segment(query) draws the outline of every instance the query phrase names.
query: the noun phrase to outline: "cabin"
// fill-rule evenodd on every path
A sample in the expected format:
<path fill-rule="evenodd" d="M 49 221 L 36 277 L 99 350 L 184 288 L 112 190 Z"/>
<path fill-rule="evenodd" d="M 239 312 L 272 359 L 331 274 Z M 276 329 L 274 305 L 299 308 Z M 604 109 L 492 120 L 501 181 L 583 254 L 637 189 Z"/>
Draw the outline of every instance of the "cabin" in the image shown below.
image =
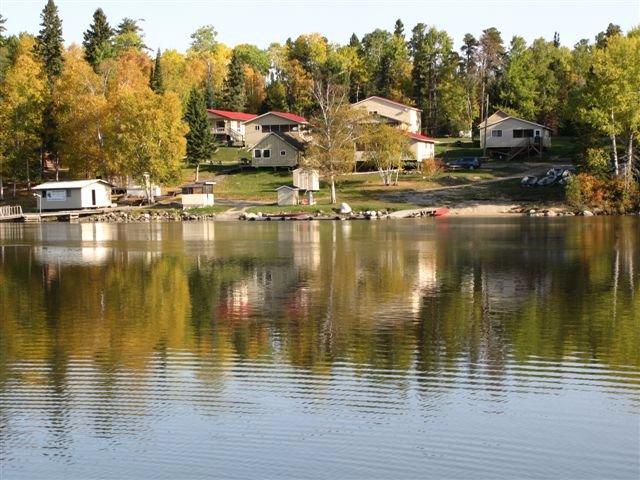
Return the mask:
<path fill-rule="evenodd" d="M 244 122 L 254 119 L 257 115 L 248 113 L 229 111 L 214 109 L 207 109 L 208 120 L 210 124 L 212 133 L 215 139 L 228 145 L 241 147 L 245 146 L 245 127 Z"/>
<path fill-rule="evenodd" d="M 246 146 L 254 146 L 265 137 L 271 133 L 282 134 L 289 134 L 298 137 L 303 140 L 308 132 L 309 128 L 309 124 L 305 118 L 291 113 L 271 111 L 244 122 Z"/>
<path fill-rule="evenodd" d="M 279 206 L 290 205 L 299 205 L 299 188 L 292 186 L 284 185 L 276 188 L 277 194 L 277 203 Z"/>
<path fill-rule="evenodd" d="M 214 199 L 213 186 L 216 183 L 212 181 L 202 181 L 200 182 L 196 182 L 182 186 L 181 191 L 181 200 L 183 209 L 202 207 L 210 206 L 214 205 Z"/>
<path fill-rule="evenodd" d="M 407 132 L 409 140 L 410 149 L 415 160 L 420 163 L 426 160 L 435 158 L 435 147 L 436 141 L 432 138 L 419 133 Z"/>
<path fill-rule="evenodd" d="M 97 208 L 112 207 L 111 196 L 112 185 L 104 180 L 100 179 L 90 179 L 88 180 L 62 181 L 53 181 L 40 184 L 33 188 L 39 198 L 39 208 L 44 211 L 61 210 L 74 210 L 92 208 Z"/>
<path fill-rule="evenodd" d="M 535 154 L 541 155 L 543 150 L 551 147 L 551 129 L 547 126 L 510 115 L 502 110 L 498 110 L 479 125 L 480 141 L 480 147 L 488 150 L 489 155 L 505 157 L 509 159 L 522 154 L 530 155 Z"/>
<path fill-rule="evenodd" d="M 290 133 L 269 133 L 264 136 L 254 145 L 250 147 L 251 155 L 251 165 L 256 168 L 263 167 L 294 167 L 299 164 L 307 144 L 300 137 Z"/>
<path fill-rule="evenodd" d="M 372 96 L 351 105 L 354 108 L 363 109 L 372 116 L 372 121 L 391 124 L 409 132 L 420 133 L 421 129 L 421 109 L 403 104 L 380 96 Z"/>

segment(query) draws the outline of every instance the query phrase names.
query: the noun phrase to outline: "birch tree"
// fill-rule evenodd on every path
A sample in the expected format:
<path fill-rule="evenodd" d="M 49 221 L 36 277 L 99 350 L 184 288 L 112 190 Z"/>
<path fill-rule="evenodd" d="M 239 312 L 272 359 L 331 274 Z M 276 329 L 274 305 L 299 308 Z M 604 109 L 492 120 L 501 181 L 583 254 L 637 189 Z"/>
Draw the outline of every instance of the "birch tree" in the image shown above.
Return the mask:
<path fill-rule="evenodd" d="M 336 181 L 338 177 L 353 170 L 355 166 L 355 145 L 359 138 L 359 121 L 363 114 L 360 110 L 354 109 L 348 104 L 348 90 L 337 86 L 327 81 L 319 81 L 314 82 L 313 95 L 318 105 L 318 114 L 311 119 L 313 137 L 304 159 L 303 163 L 307 166 L 318 170 L 323 178 L 330 184 L 331 198 L 331 204 L 337 203 L 336 186 Z"/>
<path fill-rule="evenodd" d="M 364 150 L 364 157 L 375 165 L 379 172 L 385 186 L 390 186 L 395 172 L 395 179 L 394 184 L 397 184 L 399 173 L 403 166 L 406 159 L 412 156 L 408 138 L 406 132 L 393 126 L 385 124 L 369 124 L 363 128 L 362 143 Z"/>

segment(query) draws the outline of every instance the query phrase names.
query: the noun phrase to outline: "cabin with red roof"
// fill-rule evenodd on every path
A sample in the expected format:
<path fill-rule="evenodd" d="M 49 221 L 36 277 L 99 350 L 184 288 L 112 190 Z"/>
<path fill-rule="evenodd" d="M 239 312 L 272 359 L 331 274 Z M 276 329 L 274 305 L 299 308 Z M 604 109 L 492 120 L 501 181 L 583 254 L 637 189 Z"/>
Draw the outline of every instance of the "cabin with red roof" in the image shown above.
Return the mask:
<path fill-rule="evenodd" d="M 256 118 L 257 114 L 221 110 L 217 109 L 207 109 L 207 113 L 212 133 L 217 140 L 225 143 L 229 146 L 236 146 L 240 147 L 245 146 L 245 129 L 244 122 Z"/>
<path fill-rule="evenodd" d="M 369 115 L 367 122 L 376 123 L 384 123 L 389 124 L 406 131 L 409 138 L 410 148 L 416 161 L 421 162 L 426 159 L 435 157 L 435 139 L 426 136 L 421 133 L 421 109 L 403 104 L 380 96 L 372 96 L 351 105 L 354 108 L 364 109 Z M 363 158 L 362 152 L 357 152 L 357 159 Z"/>
<path fill-rule="evenodd" d="M 244 122 L 246 137 L 246 145 L 250 149 L 270 133 L 285 134 L 296 137 L 301 141 L 306 141 L 309 128 L 309 124 L 305 118 L 295 114 L 285 112 L 271 111 Z"/>

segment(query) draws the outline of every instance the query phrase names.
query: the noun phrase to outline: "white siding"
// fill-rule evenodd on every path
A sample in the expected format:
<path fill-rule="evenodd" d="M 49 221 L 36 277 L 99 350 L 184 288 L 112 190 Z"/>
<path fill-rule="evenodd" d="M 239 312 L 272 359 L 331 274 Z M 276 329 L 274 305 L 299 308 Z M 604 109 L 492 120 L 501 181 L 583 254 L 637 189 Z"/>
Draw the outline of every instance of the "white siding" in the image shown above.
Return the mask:
<path fill-rule="evenodd" d="M 42 201 L 42 210 L 70 210 L 86 208 L 101 208 L 111 206 L 111 187 L 101 182 L 96 183 L 80 188 L 63 189 L 49 188 L 38 193 L 43 194 Z M 63 201 L 54 199 L 59 195 L 62 196 L 63 191 L 66 197 Z M 95 205 L 93 202 L 92 191 L 95 191 Z M 53 197 L 47 200 L 47 196 Z M 52 192 L 52 194 L 47 194 L 47 192 Z"/>
<path fill-rule="evenodd" d="M 300 155 L 297 149 L 274 134 L 270 136 L 251 149 L 252 166 L 257 167 L 291 167 L 295 166 L 299 163 Z M 263 156 L 264 150 L 270 150 L 270 158 L 264 158 Z M 261 154 L 259 158 L 256 157 L 255 150 L 260 150 Z M 284 155 L 280 154 L 284 151 Z"/>
<path fill-rule="evenodd" d="M 377 114 L 394 120 L 398 122 L 401 128 L 414 133 L 420 133 L 420 113 L 418 110 L 397 104 L 380 98 L 370 97 L 354 105 L 355 108 L 361 108 L 372 114 Z"/>
<path fill-rule="evenodd" d="M 540 132 L 540 135 L 543 139 L 543 143 L 544 147 L 551 147 L 550 131 L 547 129 L 516 118 L 509 118 L 493 125 L 489 124 L 486 135 L 486 140 L 487 148 L 512 148 L 527 145 L 531 140 L 531 138 L 514 138 L 513 133 L 513 129 L 530 129 L 534 130 L 534 136 L 536 130 Z M 480 129 L 480 140 L 481 148 L 484 148 L 485 135 L 484 134 L 484 128 Z"/>

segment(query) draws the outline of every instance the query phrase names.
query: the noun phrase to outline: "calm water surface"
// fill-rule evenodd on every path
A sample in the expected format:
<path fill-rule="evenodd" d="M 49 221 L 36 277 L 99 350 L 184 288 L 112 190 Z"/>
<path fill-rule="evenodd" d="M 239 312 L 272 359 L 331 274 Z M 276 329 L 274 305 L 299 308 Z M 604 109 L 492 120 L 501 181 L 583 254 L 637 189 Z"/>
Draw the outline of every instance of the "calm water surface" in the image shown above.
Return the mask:
<path fill-rule="evenodd" d="M 183 478 L 639 478 L 640 472 L 640 223 L 639 218 L 543 219 L 332 222 L 0 225 L 0 446 L 2 479 Z"/>

